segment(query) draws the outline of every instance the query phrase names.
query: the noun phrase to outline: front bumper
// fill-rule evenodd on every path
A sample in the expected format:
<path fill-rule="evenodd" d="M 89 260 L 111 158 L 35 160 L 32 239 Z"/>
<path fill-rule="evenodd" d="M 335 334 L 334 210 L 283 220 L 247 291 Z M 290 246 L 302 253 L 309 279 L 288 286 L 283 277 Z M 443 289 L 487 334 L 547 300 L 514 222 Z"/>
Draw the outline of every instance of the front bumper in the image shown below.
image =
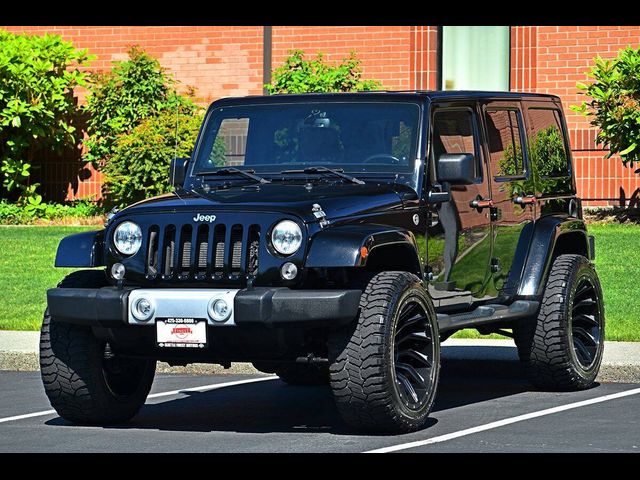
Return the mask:
<path fill-rule="evenodd" d="M 318 326 L 340 326 L 353 320 L 357 316 L 361 290 L 293 290 L 286 288 L 256 288 L 230 291 L 226 289 L 200 289 L 186 290 L 161 288 L 150 290 L 127 288 L 120 290 L 115 287 L 105 287 L 98 289 L 72 288 L 54 288 L 47 291 L 48 311 L 54 320 L 90 326 L 112 327 L 155 325 L 154 318 L 169 316 L 206 316 L 206 306 L 212 298 L 231 295 L 233 302 L 233 314 L 226 326 L 261 325 L 273 327 L 301 325 Z M 160 305 L 152 318 L 144 323 L 132 319 L 130 303 L 144 291 L 152 293 Z M 225 326 L 225 322 L 218 325 L 209 318 L 209 326 Z M 204 311 L 201 315 L 192 312 Z"/>

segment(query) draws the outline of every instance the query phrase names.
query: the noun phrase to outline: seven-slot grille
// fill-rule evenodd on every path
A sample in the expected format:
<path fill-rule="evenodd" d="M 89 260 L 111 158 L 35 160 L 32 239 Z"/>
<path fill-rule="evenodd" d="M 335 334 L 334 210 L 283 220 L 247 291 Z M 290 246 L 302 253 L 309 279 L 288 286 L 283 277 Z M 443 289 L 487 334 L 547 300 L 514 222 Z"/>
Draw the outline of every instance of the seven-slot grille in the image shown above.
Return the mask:
<path fill-rule="evenodd" d="M 239 279 L 248 275 L 255 276 L 258 272 L 258 261 L 260 230 L 260 225 L 251 225 L 247 226 L 239 224 L 228 225 L 222 224 L 211 225 L 205 224 L 197 225 L 186 224 L 182 225 L 151 226 L 148 231 L 148 237 L 146 263 L 147 278 L 175 279 L 173 278 L 202 280 L 209 279 Z"/>

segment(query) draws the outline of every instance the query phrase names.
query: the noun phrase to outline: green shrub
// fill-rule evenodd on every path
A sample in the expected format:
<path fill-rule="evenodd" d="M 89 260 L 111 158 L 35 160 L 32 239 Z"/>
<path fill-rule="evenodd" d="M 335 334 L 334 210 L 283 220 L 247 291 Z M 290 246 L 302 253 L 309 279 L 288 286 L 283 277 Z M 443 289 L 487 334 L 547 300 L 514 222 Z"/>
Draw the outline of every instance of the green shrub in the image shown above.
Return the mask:
<path fill-rule="evenodd" d="M 70 202 L 66 204 L 44 203 L 40 201 L 36 203 L 28 202 L 24 205 L 19 205 L 15 203 L 9 203 L 3 200 L 0 204 L 0 224 L 7 225 L 12 225 L 29 224 L 39 219 L 46 220 L 56 220 L 70 217 L 79 218 L 84 218 L 104 215 L 106 212 L 106 208 L 90 200 L 83 199 Z"/>
<path fill-rule="evenodd" d="M 311 60 L 304 59 L 304 52 L 299 50 L 289 51 L 289 56 L 283 65 L 275 69 L 272 74 L 272 83 L 264 86 L 270 94 L 317 92 L 351 92 L 375 90 L 382 88 L 380 82 L 373 80 L 366 80 L 362 79 L 361 63 L 354 52 L 346 59 L 337 65 L 332 65 L 325 62 L 323 55 L 319 53 L 315 59 Z"/>
<path fill-rule="evenodd" d="M 177 94 L 175 90 L 175 82 L 165 71 L 158 61 L 137 47 L 133 47 L 128 52 L 129 60 L 116 62 L 114 68 L 106 73 L 98 73 L 91 75 L 89 85 L 90 94 L 87 100 L 86 110 L 90 115 L 87 126 L 88 137 L 85 143 L 87 151 L 83 158 L 97 166 L 104 164 L 112 156 L 119 135 L 127 134 L 143 120 L 166 110 L 175 111 L 178 106 L 184 111 L 194 112 L 196 108 L 190 97 Z"/>
<path fill-rule="evenodd" d="M 191 154 L 202 119 L 202 113 L 181 113 L 178 119 L 179 123 L 177 147 L 176 149 L 176 112 L 166 111 L 158 115 L 148 118 L 126 135 L 121 135 L 116 141 L 113 154 L 104 167 L 105 181 L 104 185 L 106 198 L 112 203 L 123 206 L 142 199 L 170 191 L 169 174 L 170 161 L 175 157 L 187 157 Z"/>
<path fill-rule="evenodd" d="M 85 84 L 85 74 L 76 68 L 90 60 L 85 50 L 76 50 L 72 44 L 55 35 L 37 36 L 0 31 L 0 172 L 2 172 L 4 192 L 3 197 L 20 195 L 22 202 L 35 195 L 37 184 L 28 184 L 34 157 L 44 149 L 59 150 L 65 146 L 74 145 L 78 140 L 79 133 L 73 124 L 76 109 L 73 95 L 75 86 Z"/>
<path fill-rule="evenodd" d="M 599 129 L 596 139 L 605 146 L 609 151 L 606 158 L 619 154 L 624 164 L 633 167 L 634 163 L 640 161 L 640 48 L 636 49 L 629 47 L 620 51 L 616 58 L 609 60 L 597 57 L 589 75 L 594 81 L 587 85 L 580 83 L 576 86 L 592 99 L 584 102 L 580 105 L 570 107 L 575 111 L 579 112 L 591 119 L 591 124 Z M 640 173 L 640 169 L 635 172 Z"/>

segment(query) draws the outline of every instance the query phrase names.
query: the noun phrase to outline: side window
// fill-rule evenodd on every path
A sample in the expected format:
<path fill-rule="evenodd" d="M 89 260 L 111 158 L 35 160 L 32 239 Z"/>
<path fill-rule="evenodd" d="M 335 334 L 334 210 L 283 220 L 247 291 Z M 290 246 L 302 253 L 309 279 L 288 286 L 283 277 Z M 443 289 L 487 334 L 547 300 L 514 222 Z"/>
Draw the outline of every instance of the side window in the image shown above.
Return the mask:
<path fill-rule="evenodd" d="M 245 162 L 246 147 L 249 122 L 249 118 L 228 118 L 222 120 L 215 139 L 214 144 L 209 157 L 209 163 L 212 167 L 235 166 L 242 166 Z"/>
<path fill-rule="evenodd" d="M 479 157 L 476 147 L 476 131 L 474 127 L 474 119 L 471 110 L 441 110 L 434 113 L 433 126 L 433 136 L 432 149 L 435 162 L 443 154 L 461 154 L 465 153 L 474 155 L 476 159 L 476 179 L 482 176 Z"/>
<path fill-rule="evenodd" d="M 531 163 L 535 164 L 540 177 L 570 177 L 569 162 L 562 130 L 559 111 L 554 109 L 541 109 L 535 108 L 528 110 L 529 123 L 528 150 Z"/>
<path fill-rule="evenodd" d="M 491 169 L 495 180 L 499 182 L 505 176 L 504 182 L 513 177 L 520 177 L 524 176 L 524 162 L 520 132 L 520 128 L 517 110 L 487 110 L 485 116 L 487 127 L 487 138 L 490 156 Z"/>

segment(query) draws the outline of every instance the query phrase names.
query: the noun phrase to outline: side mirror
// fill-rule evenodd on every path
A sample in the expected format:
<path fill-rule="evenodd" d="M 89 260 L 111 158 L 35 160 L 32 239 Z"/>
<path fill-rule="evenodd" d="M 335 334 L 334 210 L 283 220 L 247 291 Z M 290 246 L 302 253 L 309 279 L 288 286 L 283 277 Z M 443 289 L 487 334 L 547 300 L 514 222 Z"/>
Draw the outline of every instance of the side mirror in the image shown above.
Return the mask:
<path fill-rule="evenodd" d="M 170 181 L 171 185 L 175 188 L 182 188 L 185 180 L 188 166 L 190 159 L 188 158 L 175 158 L 171 160 L 170 169 Z"/>
<path fill-rule="evenodd" d="M 475 167 L 475 159 L 472 154 L 465 153 L 461 154 L 443 154 L 438 158 L 436 167 L 438 179 L 441 183 L 446 182 L 453 185 L 466 185 L 473 184 L 476 178 Z"/>

